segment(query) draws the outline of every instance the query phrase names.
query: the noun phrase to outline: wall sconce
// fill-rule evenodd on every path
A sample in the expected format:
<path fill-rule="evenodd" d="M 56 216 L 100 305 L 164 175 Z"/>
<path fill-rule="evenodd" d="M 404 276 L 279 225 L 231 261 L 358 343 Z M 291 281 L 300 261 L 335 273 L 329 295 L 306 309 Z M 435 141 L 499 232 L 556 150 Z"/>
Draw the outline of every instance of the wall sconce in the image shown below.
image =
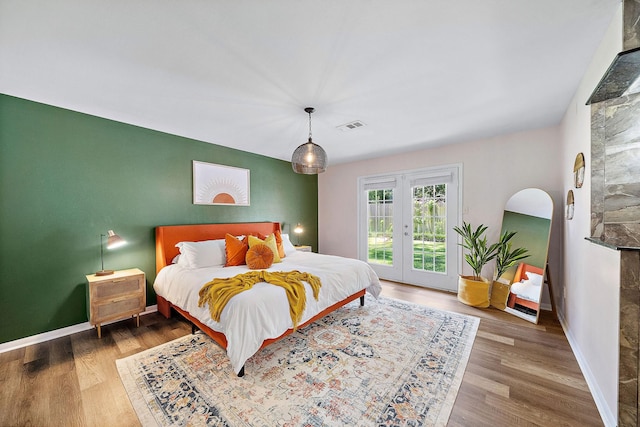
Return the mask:
<path fill-rule="evenodd" d="M 122 246 L 126 244 L 126 241 L 116 234 L 115 234 L 113 230 L 108 230 L 108 235 L 100 234 L 100 244 L 101 266 L 101 270 L 95 273 L 96 276 L 104 276 L 109 275 L 114 273 L 114 270 L 105 270 L 104 267 L 103 238 L 106 237 L 106 246 L 109 250 L 117 248 Z"/>
<path fill-rule="evenodd" d="M 300 223 L 297 223 L 297 224 L 293 231 L 297 236 L 297 244 L 299 247 L 300 243 L 299 240 L 300 236 L 304 231 L 304 230 Z"/>
<path fill-rule="evenodd" d="M 585 161 L 583 153 L 578 153 L 575 160 L 574 165 L 574 184 L 575 188 L 580 188 L 583 186 L 585 171 Z"/>
<path fill-rule="evenodd" d="M 572 220 L 574 216 L 574 205 L 575 207 L 574 198 L 574 194 L 572 190 L 569 190 L 567 194 L 566 207 L 566 213 L 565 215 L 567 220 Z"/>

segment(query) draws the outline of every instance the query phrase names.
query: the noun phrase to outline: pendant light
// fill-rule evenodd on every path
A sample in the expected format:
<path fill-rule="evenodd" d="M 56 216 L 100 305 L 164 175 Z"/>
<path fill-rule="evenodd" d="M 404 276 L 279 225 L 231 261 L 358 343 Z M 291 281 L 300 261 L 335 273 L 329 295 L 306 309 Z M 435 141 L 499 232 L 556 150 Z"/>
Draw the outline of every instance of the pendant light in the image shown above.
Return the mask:
<path fill-rule="evenodd" d="M 327 166 L 327 156 L 323 148 L 312 141 L 311 124 L 311 114 L 315 111 L 313 107 L 308 107 L 303 110 L 309 114 L 309 137 L 307 142 L 297 147 L 292 156 L 292 161 L 291 161 L 294 172 L 301 174 L 316 174 L 324 172 Z"/>

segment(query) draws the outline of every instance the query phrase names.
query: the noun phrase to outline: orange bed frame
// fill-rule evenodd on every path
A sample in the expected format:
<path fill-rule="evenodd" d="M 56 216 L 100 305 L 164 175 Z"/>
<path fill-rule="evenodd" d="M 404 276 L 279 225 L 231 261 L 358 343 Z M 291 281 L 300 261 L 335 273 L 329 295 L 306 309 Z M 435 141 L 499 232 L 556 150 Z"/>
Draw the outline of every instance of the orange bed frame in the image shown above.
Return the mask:
<path fill-rule="evenodd" d="M 182 241 L 197 241 L 223 239 L 227 233 L 234 235 L 268 235 L 280 229 L 280 224 L 276 222 L 256 222 L 250 223 L 206 224 L 160 226 L 155 228 L 156 238 L 156 274 L 164 267 L 171 264 L 174 257 L 179 254 L 179 250 L 175 245 Z M 223 333 L 213 330 L 194 317 L 190 313 L 158 295 L 157 300 L 158 311 L 167 318 L 171 317 L 172 309 L 177 312 L 192 323 L 192 332 L 197 327 L 218 343 L 223 348 L 227 349 L 227 339 Z M 364 305 L 365 290 L 362 290 L 334 304 L 316 315 L 297 328 L 301 328 L 323 317 L 355 299 L 360 298 L 360 304 Z M 265 340 L 260 349 L 292 333 L 294 329 L 290 329 L 278 337 Z M 237 375 L 240 377 L 244 376 L 244 366 Z"/>
<path fill-rule="evenodd" d="M 516 294 L 510 293 L 507 303 L 507 306 L 514 309 L 516 304 L 529 308 L 538 312 L 540 308 L 540 303 L 520 298 Z M 543 269 L 538 267 L 533 266 L 525 263 L 520 263 L 518 267 L 514 276 L 513 283 L 518 282 L 525 278 L 525 274 L 528 272 L 536 273 L 543 276 Z"/>

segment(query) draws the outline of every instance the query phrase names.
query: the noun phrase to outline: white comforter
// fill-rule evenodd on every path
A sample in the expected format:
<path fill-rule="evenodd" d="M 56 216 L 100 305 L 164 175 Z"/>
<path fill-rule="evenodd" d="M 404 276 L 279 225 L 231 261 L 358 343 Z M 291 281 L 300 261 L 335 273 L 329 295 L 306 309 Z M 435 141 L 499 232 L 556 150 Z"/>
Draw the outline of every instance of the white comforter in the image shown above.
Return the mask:
<path fill-rule="evenodd" d="M 175 305 L 185 310 L 212 329 L 224 333 L 227 339 L 227 354 L 236 373 L 243 367 L 247 359 L 257 352 L 265 339 L 280 337 L 287 329 L 293 327 L 289 312 L 289 305 L 283 288 L 266 283 L 257 283 L 250 290 L 243 292 L 231 299 L 222 312 L 220 322 L 216 322 L 211 319 L 208 305 L 198 307 L 199 291 L 203 285 L 215 278 L 226 278 L 250 271 L 246 265 L 236 267 L 188 269 L 175 264 L 162 268 L 153 284 L 156 293 Z M 379 279 L 370 266 L 362 261 L 348 258 L 297 251 L 286 256 L 281 263 L 274 264 L 267 271 L 289 271 L 296 270 L 310 273 L 319 277 L 322 284 L 317 302 L 313 297 L 311 287 L 305 282 L 307 298 L 305 311 L 302 318 L 301 324 L 328 307 L 363 289 L 377 298 L 381 290 Z"/>
<path fill-rule="evenodd" d="M 510 292 L 515 294 L 519 297 L 530 301 L 538 303 L 540 301 L 541 295 L 542 276 L 536 274 L 528 273 L 527 274 L 532 277 L 532 278 L 513 283 L 511 286 Z"/>

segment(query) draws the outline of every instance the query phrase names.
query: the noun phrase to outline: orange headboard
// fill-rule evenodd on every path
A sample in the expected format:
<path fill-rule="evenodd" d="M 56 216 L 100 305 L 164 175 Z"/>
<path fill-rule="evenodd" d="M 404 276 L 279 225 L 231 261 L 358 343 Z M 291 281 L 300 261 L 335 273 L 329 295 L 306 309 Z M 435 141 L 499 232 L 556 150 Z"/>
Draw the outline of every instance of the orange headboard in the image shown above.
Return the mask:
<path fill-rule="evenodd" d="M 525 273 L 528 272 L 536 273 L 543 276 L 543 269 L 541 268 L 524 263 L 520 263 L 518 267 L 514 276 L 513 283 L 518 282 L 525 278 Z"/>
<path fill-rule="evenodd" d="M 170 264 L 174 257 L 179 254 L 179 249 L 175 245 L 182 241 L 200 241 L 207 240 L 224 239 L 226 233 L 237 235 L 261 234 L 266 236 L 280 229 L 280 223 L 276 222 L 257 222 L 253 223 L 202 224 L 161 226 L 156 227 L 156 274 L 165 266 Z"/>

